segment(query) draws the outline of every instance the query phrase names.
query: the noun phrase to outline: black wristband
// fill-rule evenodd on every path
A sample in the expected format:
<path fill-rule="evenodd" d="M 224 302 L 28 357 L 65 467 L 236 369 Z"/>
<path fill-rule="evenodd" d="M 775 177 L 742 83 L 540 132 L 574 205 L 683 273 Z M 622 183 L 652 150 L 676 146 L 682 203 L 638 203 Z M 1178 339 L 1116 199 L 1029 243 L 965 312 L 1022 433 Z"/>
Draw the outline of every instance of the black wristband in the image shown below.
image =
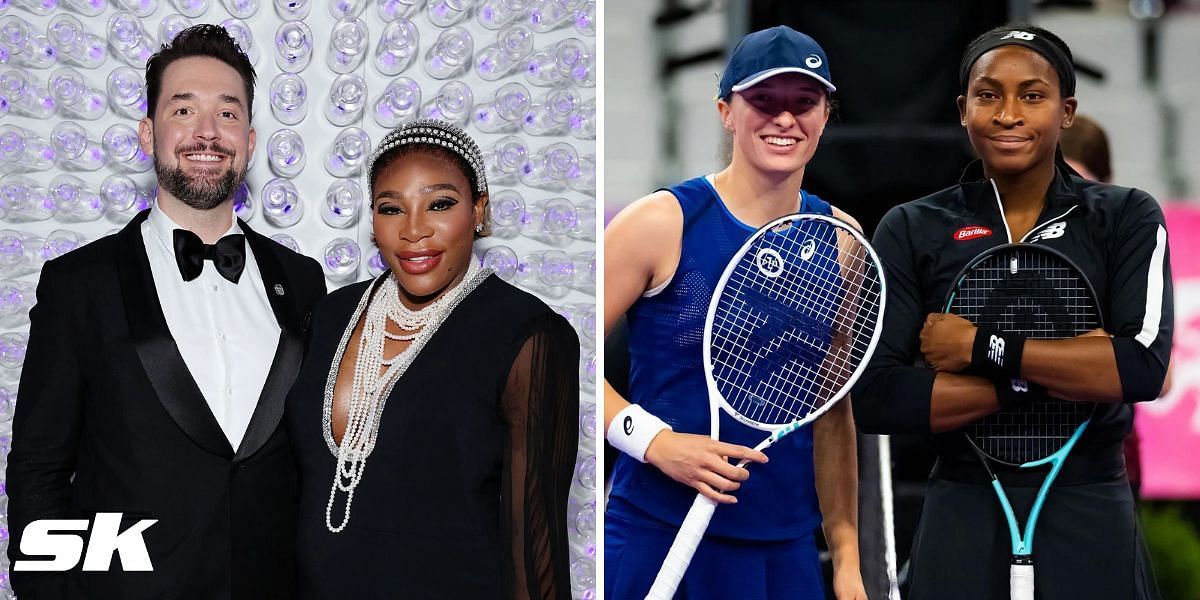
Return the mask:
<path fill-rule="evenodd" d="M 1026 404 L 1036 398 L 1044 395 L 1044 388 L 1021 378 L 1004 376 L 996 379 L 994 383 L 997 399 L 1001 410 L 1006 410 Z"/>
<path fill-rule="evenodd" d="M 980 327 L 977 331 L 974 341 L 972 352 L 971 369 L 991 377 L 1000 378 L 1019 377 L 1025 337 L 1018 334 L 1006 333 L 987 327 Z"/>

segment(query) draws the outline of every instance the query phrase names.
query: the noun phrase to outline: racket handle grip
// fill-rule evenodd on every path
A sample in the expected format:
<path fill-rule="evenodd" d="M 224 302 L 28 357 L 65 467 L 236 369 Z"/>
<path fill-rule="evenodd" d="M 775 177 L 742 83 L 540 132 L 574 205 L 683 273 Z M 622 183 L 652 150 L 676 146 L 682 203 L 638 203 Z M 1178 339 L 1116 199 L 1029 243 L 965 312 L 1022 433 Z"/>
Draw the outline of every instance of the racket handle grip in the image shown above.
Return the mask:
<path fill-rule="evenodd" d="M 679 585 L 713 516 L 717 503 L 699 493 L 681 525 L 674 541 L 655 580 L 646 597 L 647 600 L 672 600 Z"/>
<path fill-rule="evenodd" d="M 1010 600 L 1034 600 L 1034 566 L 1031 564 L 1012 564 L 1010 567 Z"/>

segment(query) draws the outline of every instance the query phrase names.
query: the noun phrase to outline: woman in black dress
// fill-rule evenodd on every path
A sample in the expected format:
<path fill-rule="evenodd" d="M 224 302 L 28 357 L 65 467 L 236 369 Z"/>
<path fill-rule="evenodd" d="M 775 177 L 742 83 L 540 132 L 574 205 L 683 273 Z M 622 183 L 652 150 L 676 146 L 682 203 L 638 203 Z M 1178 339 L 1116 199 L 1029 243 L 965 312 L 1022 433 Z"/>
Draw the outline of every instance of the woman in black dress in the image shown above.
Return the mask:
<path fill-rule="evenodd" d="M 329 295 L 315 310 L 310 350 L 288 400 L 287 421 L 299 464 L 301 487 L 297 550 L 300 590 L 305 598 L 569 598 L 566 508 L 577 443 L 578 339 L 568 323 L 538 299 L 507 284 L 478 265 L 472 254 L 473 239 L 486 233 L 487 185 L 478 147 L 462 129 L 440 121 L 419 120 L 386 135 L 368 165 L 374 237 L 390 270 L 374 280 L 347 286 Z"/>

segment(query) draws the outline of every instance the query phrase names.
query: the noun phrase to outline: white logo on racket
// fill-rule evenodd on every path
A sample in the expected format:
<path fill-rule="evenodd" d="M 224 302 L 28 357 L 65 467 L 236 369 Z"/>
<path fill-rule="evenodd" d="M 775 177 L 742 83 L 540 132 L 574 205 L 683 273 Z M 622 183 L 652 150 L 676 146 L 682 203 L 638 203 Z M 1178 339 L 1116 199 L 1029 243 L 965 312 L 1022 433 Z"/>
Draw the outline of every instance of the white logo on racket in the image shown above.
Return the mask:
<path fill-rule="evenodd" d="M 1012 392 L 1023 393 L 1029 392 L 1029 386 L 1027 380 L 1023 378 L 1010 378 Z"/>
<path fill-rule="evenodd" d="M 997 335 L 991 335 L 989 341 L 989 346 L 988 357 L 999 366 L 1003 366 L 1003 358 L 1005 346 L 1005 340 Z"/>
<path fill-rule="evenodd" d="M 812 258 L 816 251 L 815 240 L 810 239 L 801 247 L 800 254 L 800 259 L 807 261 Z"/>
<path fill-rule="evenodd" d="M 781 256 L 776 250 L 769 248 L 764 248 L 759 251 L 755 257 L 756 266 L 761 273 L 767 277 L 774 278 L 782 274 L 784 270 L 784 262 Z"/>

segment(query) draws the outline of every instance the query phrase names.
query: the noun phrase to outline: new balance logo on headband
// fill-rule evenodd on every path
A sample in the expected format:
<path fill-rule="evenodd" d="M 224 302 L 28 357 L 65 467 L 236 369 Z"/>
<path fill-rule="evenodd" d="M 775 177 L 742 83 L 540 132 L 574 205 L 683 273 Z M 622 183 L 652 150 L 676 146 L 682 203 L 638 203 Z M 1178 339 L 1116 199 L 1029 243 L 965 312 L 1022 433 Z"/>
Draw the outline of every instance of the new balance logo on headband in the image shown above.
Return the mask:
<path fill-rule="evenodd" d="M 1001 40 L 1010 39 L 1014 39 L 1012 38 L 1028 41 L 1032 41 L 1036 37 L 1034 34 L 1019 30 L 1013 30 L 1008 33 L 1001 38 Z"/>

